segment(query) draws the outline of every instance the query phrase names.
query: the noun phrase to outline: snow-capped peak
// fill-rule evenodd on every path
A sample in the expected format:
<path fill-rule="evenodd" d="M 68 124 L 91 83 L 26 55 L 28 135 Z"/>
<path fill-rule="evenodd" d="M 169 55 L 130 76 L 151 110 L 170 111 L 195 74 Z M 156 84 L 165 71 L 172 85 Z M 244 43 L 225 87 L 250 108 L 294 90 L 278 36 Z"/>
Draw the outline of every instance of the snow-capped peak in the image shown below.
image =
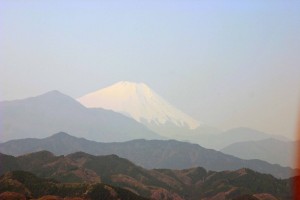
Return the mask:
<path fill-rule="evenodd" d="M 170 122 L 174 124 L 179 127 L 186 127 L 190 129 L 194 129 L 199 126 L 199 122 L 181 111 L 177 109 L 158 95 L 145 84 L 143 83 L 137 83 L 125 81 L 122 81 L 100 90 L 90 93 L 79 98 L 78 101 L 87 107 L 96 108 L 102 108 L 111 110 L 122 113 L 131 117 L 137 121 L 142 122 L 153 123 L 157 125 L 163 125 Z"/>

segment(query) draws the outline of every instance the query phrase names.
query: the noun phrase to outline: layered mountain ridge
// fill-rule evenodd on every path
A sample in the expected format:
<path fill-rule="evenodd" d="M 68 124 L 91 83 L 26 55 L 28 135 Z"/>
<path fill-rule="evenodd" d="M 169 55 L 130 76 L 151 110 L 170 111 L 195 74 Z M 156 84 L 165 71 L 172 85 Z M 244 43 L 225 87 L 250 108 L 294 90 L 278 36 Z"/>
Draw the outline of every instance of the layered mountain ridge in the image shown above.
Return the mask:
<path fill-rule="evenodd" d="M 130 195 L 124 199 L 144 199 L 141 196 L 157 200 L 178 199 L 241 199 L 245 198 L 256 199 L 285 199 L 290 198 L 291 179 L 284 179 L 293 176 L 296 170 L 278 165 L 291 166 L 293 150 L 290 146 L 294 143 L 282 137 L 278 137 L 252 129 L 242 127 L 226 131 L 222 131 L 205 125 L 172 106 L 143 83 L 120 82 L 110 87 L 94 92 L 76 100 L 57 91 L 52 91 L 39 96 L 20 100 L 0 102 L 0 110 L 3 111 L 1 122 L 1 140 L 8 141 L 0 144 L 0 174 L 15 170 L 24 170 L 44 178 L 56 179 L 60 181 L 87 184 L 74 187 L 86 192 L 80 193 L 80 198 L 85 199 L 89 188 L 97 187 L 97 194 L 107 194 L 110 199 Z M 5 174 L 0 177 L 0 193 L 16 186 L 20 189 L 34 193 L 35 189 L 30 187 L 21 181 L 28 177 L 37 180 L 33 175 L 26 172 L 20 172 L 22 180 L 10 174 Z M 69 186 L 58 183 L 51 183 L 51 187 L 67 193 Z M 208 148 L 213 148 L 231 154 L 230 155 Z M 36 186 L 38 191 L 47 189 L 42 187 Z M 130 191 L 124 191 L 114 186 L 125 188 Z M 274 154 L 274 146 L 278 152 Z M 278 148 L 286 148 L 284 152 Z M 49 191 L 45 193 L 57 195 Z M 261 160 L 266 160 L 275 164 L 269 163 Z M 252 160 L 246 160 L 241 158 L 247 158 Z"/>
<path fill-rule="evenodd" d="M 271 198 L 286 199 L 291 199 L 291 179 L 277 179 L 272 176 L 255 172 L 245 168 L 233 171 L 225 171 L 219 172 L 211 171 L 207 171 L 203 168 L 199 167 L 181 170 L 161 169 L 148 170 L 138 166 L 125 159 L 115 155 L 97 156 L 90 155 L 82 152 L 78 152 L 64 156 L 55 156 L 50 152 L 43 151 L 16 157 L 11 157 L 0 153 L 0 160 L 3 165 L 4 169 L 9 169 L 11 163 L 17 163 L 17 170 L 24 170 L 43 178 L 51 178 L 66 183 L 71 183 L 78 188 L 74 183 L 96 184 L 98 183 L 109 184 L 107 188 L 111 187 L 113 190 L 118 191 L 116 195 L 125 192 L 125 194 L 134 197 L 133 193 L 117 190 L 118 187 L 124 188 L 138 195 L 146 197 L 155 200 L 166 200 L 170 199 L 183 200 L 210 199 L 231 199 L 245 195 L 258 195 L 268 194 Z M 31 180 L 37 180 L 42 184 L 37 184 L 32 188 L 35 182 L 30 181 L 27 186 L 40 192 L 44 190 L 37 190 L 38 187 L 43 185 L 45 181 L 36 178 L 25 172 L 17 172 L 23 174 L 20 178 L 16 173 L 6 174 L 11 170 L 6 171 L 0 170 L 0 175 L 4 174 L 0 179 L 0 192 L 4 190 L 8 191 L 19 185 L 11 185 L 13 180 L 17 180 L 26 186 L 26 180 L 28 176 Z M 55 185 L 49 187 L 49 185 L 43 189 L 49 192 L 48 194 L 69 194 L 64 192 L 72 191 L 75 192 L 74 187 L 67 186 L 58 190 L 54 189 Z M 83 194 L 79 191 L 86 191 L 86 187 L 81 184 L 82 189 L 79 187 L 76 193 Z M 91 195 L 97 193 L 92 193 L 86 192 Z M 9 177 L 11 181 L 6 181 Z M 11 184 L 9 188 L 6 184 Z M 91 199 L 99 199 L 99 197 Z"/>
<path fill-rule="evenodd" d="M 59 133 L 43 139 L 27 139 L 15 140 L 0 144 L 0 152 L 7 154 L 20 156 L 25 153 L 31 153 L 36 151 L 45 150 L 50 151 L 58 155 L 65 155 L 80 151 L 95 155 L 103 155 L 114 154 L 127 159 L 141 166 L 149 169 L 158 168 L 181 169 L 189 168 L 199 166 L 203 167 L 209 170 L 219 171 L 228 170 L 234 170 L 242 168 L 249 168 L 258 172 L 271 174 L 277 177 L 286 178 L 292 176 L 293 170 L 288 167 L 282 167 L 278 165 L 270 164 L 264 161 L 258 160 L 245 160 L 210 149 L 204 148 L 196 144 L 171 140 L 146 140 L 142 139 L 125 142 L 102 143 L 100 142 L 90 141 L 83 138 L 78 138 L 65 133 Z"/>

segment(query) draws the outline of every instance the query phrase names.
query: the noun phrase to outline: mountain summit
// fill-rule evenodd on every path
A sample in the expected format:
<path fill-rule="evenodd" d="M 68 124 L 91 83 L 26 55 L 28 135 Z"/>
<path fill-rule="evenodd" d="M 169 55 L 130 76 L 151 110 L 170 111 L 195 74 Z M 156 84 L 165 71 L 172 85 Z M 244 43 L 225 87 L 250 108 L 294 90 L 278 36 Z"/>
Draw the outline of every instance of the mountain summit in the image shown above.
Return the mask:
<path fill-rule="evenodd" d="M 94 108 L 102 108 L 125 114 L 126 115 L 131 117 L 137 121 L 144 124 L 165 136 L 168 134 L 166 129 L 158 131 L 158 128 L 165 126 L 176 128 L 193 129 L 197 128 L 199 126 L 199 122 L 173 106 L 149 88 L 146 84 L 122 81 L 100 90 L 88 94 L 78 98 L 78 101 L 87 107 Z"/>

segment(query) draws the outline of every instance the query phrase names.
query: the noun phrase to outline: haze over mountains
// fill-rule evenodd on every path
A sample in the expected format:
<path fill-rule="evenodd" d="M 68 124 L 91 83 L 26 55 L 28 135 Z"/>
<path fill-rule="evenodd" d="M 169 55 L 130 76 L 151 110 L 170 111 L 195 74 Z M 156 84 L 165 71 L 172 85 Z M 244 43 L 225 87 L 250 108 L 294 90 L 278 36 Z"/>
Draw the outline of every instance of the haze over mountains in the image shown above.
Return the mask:
<path fill-rule="evenodd" d="M 265 139 L 256 141 L 250 141 L 238 142 L 230 145 L 220 150 L 224 153 L 245 159 L 258 159 L 266 161 L 270 163 L 274 163 L 279 164 L 282 166 L 290 166 L 292 167 L 296 165 L 294 161 L 297 142 L 293 141 L 285 141 L 279 140 L 272 138 Z"/>
<path fill-rule="evenodd" d="M 192 118 L 192 117 L 177 109 L 153 91 L 150 87 L 143 83 L 137 83 L 125 81 L 122 81 L 107 87 L 96 91 L 83 96 L 77 99 L 81 103 L 87 107 L 94 108 L 102 108 L 121 113 L 132 118 L 141 123 L 142 123 L 155 132 L 166 138 L 192 142 L 193 143 L 197 143 L 207 148 L 211 148 L 219 150 L 227 146 L 236 142 L 255 140 L 259 140 L 271 138 L 276 138 L 282 140 L 287 140 L 282 136 L 278 136 L 265 133 L 253 129 L 241 127 L 226 131 L 225 132 L 209 126 Z"/>
<path fill-rule="evenodd" d="M 202 146 L 208 148 L 212 148 L 218 150 L 220 150 L 232 144 L 241 142 L 252 141 L 258 141 L 272 138 L 275 139 L 282 141 L 288 141 L 290 140 L 284 137 L 284 136 L 265 133 L 257 130 L 245 127 L 234 128 L 229 130 L 223 131 L 211 128 L 204 128 L 202 127 L 195 130 L 194 129 L 195 134 L 187 134 L 186 136 L 186 140 L 189 141 L 200 144 Z"/>
<path fill-rule="evenodd" d="M 1 102 L 2 120 L 1 140 L 8 141 L 0 144 L 1 173 L 14 170 L 22 170 L 29 171 L 41 177 L 52 178 L 63 181 L 78 182 L 99 182 L 111 184 L 128 189 L 136 194 L 159 200 L 170 199 L 196 199 L 200 196 L 206 198 L 232 197 L 249 193 L 253 196 L 257 192 L 266 191 L 271 199 L 275 196 L 281 197 L 279 190 L 288 196 L 290 180 L 279 180 L 275 178 L 290 178 L 296 170 L 291 168 L 292 150 L 286 147 L 292 143 L 282 136 L 276 136 L 248 128 L 243 127 L 222 131 L 199 122 L 171 105 L 161 98 L 146 85 L 127 82 L 120 82 L 112 86 L 87 95 L 79 99 L 86 107 L 74 99 L 57 91 L 52 91 L 39 96 L 18 100 Z M 263 189 L 254 188 L 246 182 L 253 181 L 254 176 L 260 182 L 254 183 L 260 186 L 264 181 Z M 284 153 L 272 154 L 273 149 L 280 145 L 288 151 Z M 274 181 L 278 185 L 269 187 Z M 42 150 L 51 151 L 34 153 Z M 227 170 L 238 170 L 231 173 Z M 221 190 L 213 190 L 216 186 Z M 255 172 L 243 168 L 255 170 Z M 117 191 L 116 187 L 111 189 Z M 227 154 L 216 150 L 221 150 Z"/>
<path fill-rule="evenodd" d="M 242 127 L 226 131 L 222 131 L 199 122 L 181 111 L 175 108 L 160 97 L 147 86 L 142 83 L 138 84 L 124 81 L 117 83 L 112 86 L 87 95 L 78 100 L 92 107 L 105 107 L 105 109 L 101 108 L 87 108 L 72 98 L 57 91 L 52 91 L 42 95 L 25 99 L 12 101 L 5 101 L 0 103 L 0 108 L 3 112 L 2 117 L 2 135 L 1 140 L 5 141 L 27 137 L 33 137 L 40 138 L 49 136 L 56 132 L 62 131 L 71 133 L 75 136 L 83 137 L 93 140 L 102 142 L 125 141 L 136 139 L 175 139 L 199 144 L 204 147 L 220 150 L 234 143 L 252 140 L 259 140 L 271 138 L 275 138 L 281 140 L 287 140 L 282 136 L 277 136 L 265 133 L 252 129 Z"/>
<path fill-rule="evenodd" d="M 126 158 L 135 163 L 148 169 L 157 168 L 179 169 L 183 169 L 200 166 L 205 168 L 205 169 L 218 171 L 227 170 L 236 170 L 242 168 L 249 168 L 264 173 L 269 173 L 277 177 L 285 178 L 290 177 L 293 173 L 293 169 L 286 167 L 282 167 L 278 165 L 273 165 L 260 160 L 245 160 L 213 150 L 204 148 L 198 145 L 185 142 L 181 142 L 173 140 L 136 140 L 118 143 L 102 143 L 74 137 L 65 133 L 58 133 L 53 136 L 42 139 L 27 139 L 15 140 L 0 144 L 0 152 L 11 155 L 15 155 L 17 156 L 38 151 L 45 150 L 55 153 L 57 155 L 65 155 L 79 151 L 95 155 L 106 155 L 115 154 L 121 157 Z"/>
<path fill-rule="evenodd" d="M 66 1 L 40 1 L 0 0 L 0 200 L 293 200 L 295 188 L 300 190 L 300 158 L 293 147 L 300 151 L 300 121 L 296 131 L 299 108 L 300 76 L 300 1 L 203 1 L 199 0 L 163 1 L 152 0 L 134 1 L 84 0 Z"/>

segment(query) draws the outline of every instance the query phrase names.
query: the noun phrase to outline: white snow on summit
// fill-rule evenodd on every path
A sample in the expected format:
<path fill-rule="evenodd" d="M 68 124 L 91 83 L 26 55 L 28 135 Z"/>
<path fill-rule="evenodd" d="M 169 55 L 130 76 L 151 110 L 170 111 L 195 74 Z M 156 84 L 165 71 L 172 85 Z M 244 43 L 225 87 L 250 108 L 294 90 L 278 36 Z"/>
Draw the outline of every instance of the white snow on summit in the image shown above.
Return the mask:
<path fill-rule="evenodd" d="M 124 81 L 117 83 L 113 85 L 88 94 L 76 99 L 81 103 L 87 107 L 94 108 L 102 108 L 125 114 L 131 117 L 137 121 L 142 123 L 145 119 L 149 123 L 153 123 L 157 125 L 163 125 L 170 122 L 174 124 L 179 127 L 186 127 L 190 129 L 194 129 L 199 126 L 199 122 L 176 108 L 159 96 L 144 83 L 136 83 Z"/>

